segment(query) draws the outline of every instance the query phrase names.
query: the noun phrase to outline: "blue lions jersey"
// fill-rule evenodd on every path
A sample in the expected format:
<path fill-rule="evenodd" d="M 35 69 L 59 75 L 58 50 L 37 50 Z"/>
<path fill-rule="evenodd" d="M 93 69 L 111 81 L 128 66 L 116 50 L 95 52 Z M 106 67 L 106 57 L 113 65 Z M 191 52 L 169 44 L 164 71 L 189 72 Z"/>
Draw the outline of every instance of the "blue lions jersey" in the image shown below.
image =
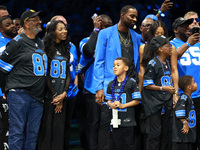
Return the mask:
<path fill-rule="evenodd" d="M 10 42 L 12 39 L 4 37 L 1 33 L 0 38 L 0 54 L 1 56 L 4 51 L 8 42 Z M 2 90 L 1 92 L 1 87 L 0 90 L 0 97 L 4 96 L 3 95 Z"/>
<path fill-rule="evenodd" d="M 92 63 L 85 73 L 84 76 L 85 76 L 84 79 L 84 89 L 85 89 L 92 93 L 93 94 L 95 94 L 96 93 L 94 87 L 93 71 L 94 67 L 94 63 Z M 79 70 L 79 73 L 83 73 L 81 71 L 81 69 L 84 67 L 94 58 L 92 57 L 88 57 L 83 54 L 83 47 L 85 44 L 89 39 L 89 36 L 88 38 L 84 38 L 80 43 L 79 45 L 80 47 L 81 56 L 80 58 L 78 70 Z"/>
<path fill-rule="evenodd" d="M 77 86 L 74 84 L 75 76 L 78 75 L 77 69 L 78 67 L 78 58 L 76 48 L 74 44 L 72 43 L 69 44 L 71 45 L 70 52 L 70 62 L 71 66 L 70 67 L 70 71 L 71 79 L 69 88 L 68 93 L 68 98 L 71 99 L 77 95 L 78 91 L 79 91 Z"/>
<path fill-rule="evenodd" d="M 182 76 L 186 75 L 190 75 L 193 76 L 193 77 L 197 83 L 198 84 L 200 84 L 200 50 L 200 43 L 196 43 L 196 44 L 188 48 L 182 56 L 177 62 L 177 64 L 179 75 L 179 79 Z M 180 39 L 174 38 L 170 43 L 175 46 L 176 49 L 183 45 L 186 42 L 181 41 Z M 200 97 L 200 86 L 198 86 L 196 91 L 192 93 L 191 97 L 194 98 Z M 182 90 L 178 89 L 180 90 L 180 93 L 182 93 Z"/>
<path fill-rule="evenodd" d="M 82 55 L 83 52 L 83 47 L 85 44 L 89 39 L 89 37 L 82 39 L 79 44 L 79 50 Z"/>

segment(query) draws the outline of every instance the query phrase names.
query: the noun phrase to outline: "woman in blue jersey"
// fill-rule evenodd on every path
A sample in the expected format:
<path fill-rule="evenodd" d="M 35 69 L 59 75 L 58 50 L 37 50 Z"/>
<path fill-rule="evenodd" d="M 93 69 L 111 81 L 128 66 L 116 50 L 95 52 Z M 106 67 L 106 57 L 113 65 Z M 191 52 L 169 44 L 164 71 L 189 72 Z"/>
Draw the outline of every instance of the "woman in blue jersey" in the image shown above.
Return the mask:
<path fill-rule="evenodd" d="M 68 93 L 70 82 L 71 77 L 70 76 L 70 68 L 69 64 L 70 56 L 70 52 L 71 46 L 69 41 L 70 41 L 67 28 L 65 24 L 61 21 L 52 21 L 47 28 L 47 32 L 44 38 L 45 51 L 46 51 L 48 58 L 47 81 L 47 85 L 44 106 L 44 111 L 40 131 L 38 141 L 38 149 L 41 150 L 45 149 L 46 150 L 51 150 L 55 149 L 64 150 L 64 146 L 66 133 L 66 126 L 65 124 L 67 116 L 67 109 L 66 107 L 68 99 Z"/>

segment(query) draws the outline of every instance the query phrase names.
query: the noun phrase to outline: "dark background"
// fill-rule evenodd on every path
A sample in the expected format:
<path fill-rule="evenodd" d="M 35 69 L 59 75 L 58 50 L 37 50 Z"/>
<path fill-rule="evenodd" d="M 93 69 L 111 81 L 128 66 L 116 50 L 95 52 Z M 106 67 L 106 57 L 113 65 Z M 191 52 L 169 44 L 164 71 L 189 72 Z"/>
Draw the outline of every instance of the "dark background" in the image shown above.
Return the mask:
<path fill-rule="evenodd" d="M 53 16 L 58 15 L 63 15 L 67 20 L 70 25 L 69 29 L 69 33 L 71 37 L 72 41 L 76 46 L 78 53 L 79 51 L 79 42 L 85 37 L 89 36 L 93 28 L 93 22 L 91 17 L 94 13 L 101 14 L 106 14 L 110 16 L 114 24 L 118 23 L 120 15 L 120 10 L 123 6 L 128 4 L 133 5 L 137 8 L 138 12 L 138 16 L 137 27 L 136 31 L 139 33 L 138 27 L 140 26 L 141 22 L 147 14 L 155 14 L 158 12 L 154 9 L 159 9 L 164 0 L 103 0 L 0 0 L 0 5 L 4 5 L 7 7 L 12 19 L 16 18 L 20 18 L 21 14 L 27 9 L 33 9 L 37 11 L 43 11 L 44 15 L 42 18 L 43 26 L 44 24 L 43 31 L 38 35 L 42 38 L 45 32 L 45 25 Z M 200 16 L 200 0 L 172 0 L 174 4 L 173 8 L 165 13 L 166 16 L 161 20 L 167 24 L 169 31 L 170 37 L 173 33 L 171 30 L 171 25 L 175 19 L 181 16 L 184 16 L 185 13 L 189 11 L 196 11 Z M 71 149 L 77 150 L 80 149 L 80 143 L 79 138 L 80 138 L 77 121 L 77 120 L 73 118 L 70 131 L 71 132 L 70 139 L 70 143 Z M 81 92 L 82 94 L 82 86 L 84 85 L 79 83 L 79 87 L 80 91 L 77 100 L 77 104 L 81 103 L 82 97 Z"/>
<path fill-rule="evenodd" d="M 101 14 L 106 14 L 110 16 L 114 24 L 118 23 L 120 14 L 120 9 L 125 5 L 129 4 L 134 6 L 137 8 L 139 16 L 138 15 L 137 28 L 136 30 L 139 34 L 138 28 L 141 22 L 147 14 L 155 14 L 158 12 L 154 10 L 159 8 L 164 0 L 105 0 L 0 0 L 0 5 L 4 5 L 7 7 L 12 19 L 16 18 L 16 17 L 20 18 L 21 14 L 27 9 L 33 9 L 37 11 L 43 11 L 44 15 L 41 22 L 45 25 L 54 15 L 63 15 L 67 20 L 70 25 L 69 29 L 69 33 L 72 39 L 72 41 L 76 46 L 78 50 L 78 46 L 81 39 L 85 37 L 89 36 L 93 28 L 93 22 L 91 17 L 94 13 Z M 200 11 L 200 0 L 172 0 L 174 4 L 173 8 L 165 13 L 166 15 L 162 20 L 167 24 L 169 31 L 170 35 L 172 34 L 171 29 L 171 25 L 174 20 L 178 17 L 183 16 L 186 12 L 191 10 L 196 11 L 199 15 Z M 43 32 L 38 35 L 42 38 L 45 31 L 45 27 L 44 26 Z"/>

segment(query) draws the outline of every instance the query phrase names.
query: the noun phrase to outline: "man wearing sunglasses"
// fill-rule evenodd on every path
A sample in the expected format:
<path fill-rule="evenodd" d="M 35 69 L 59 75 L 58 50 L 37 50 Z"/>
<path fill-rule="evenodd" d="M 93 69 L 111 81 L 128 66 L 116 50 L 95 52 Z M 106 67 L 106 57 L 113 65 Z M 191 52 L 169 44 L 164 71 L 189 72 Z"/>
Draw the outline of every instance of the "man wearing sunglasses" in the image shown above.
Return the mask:
<path fill-rule="evenodd" d="M 141 36 L 140 34 L 141 38 L 140 45 L 145 44 L 147 42 L 149 29 L 151 25 L 154 21 L 152 18 L 145 18 L 142 22 L 140 27 L 139 28 L 141 32 Z"/>
<path fill-rule="evenodd" d="M 191 32 L 193 27 L 200 27 L 199 25 L 199 21 L 198 14 L 197 13 L 193 11 L 191 11 L 187 12 L 184 16 L 184 19 L 187 19 L 185 20 L 189 19 L 193 19 L 193 21 L 189 26 L 189 27 L 191 34 L 193 33 Z"/>
<path fill-rule="evenodd" d="M 197 122 L 196 123 L 197 139 L 196 138 L 197 142 L 197 147 L 200 148 L 200 94 L 199 94 L 200 92 L 198 92 L 199 95 L 197 96 L 193 96 L 192 94 L 192 100 L 193 98 L 196 114 L 196 118 Z M 192 19 L 193 22 L 189 25 L 190 33 L 191 36 L 192 34 L 192 29 L 193 27 L 197 27 L 200 28 L 199 24 L 199 20 L 198 15 L 197 13 L 193 11 L 191 11 L 187 12 L 184 16 L 184 19 Z M 194 50 L 194 51 L 193 53 L 191 48 L 191 50 L 189 50 L 193 56 L 194 57 L 193 60 L 194 60 L 197 55 L 198 58 L 198 55 L 195 54 L 200 54 L 200 52 L 199 48 L 200 48 L 199 46 L 197 50 L 197 48 L 193 48 Z M 194 74 L 193 76 L 194 78 L 198 85 L 199 83 L 200 85 L 199 79 L 194 77 Z M 200 38 L 199 37 L 198 43 L 191 47 L 197 46 L 199 43 L 200 42 Z M 200 70 L 199 68 L 198 70 L 196 70 L 194 71 L 199 72 Z M 198 65 L 197 62 L 196 64 Z M 194 69 L 193 67 L 192 69 Z"/>

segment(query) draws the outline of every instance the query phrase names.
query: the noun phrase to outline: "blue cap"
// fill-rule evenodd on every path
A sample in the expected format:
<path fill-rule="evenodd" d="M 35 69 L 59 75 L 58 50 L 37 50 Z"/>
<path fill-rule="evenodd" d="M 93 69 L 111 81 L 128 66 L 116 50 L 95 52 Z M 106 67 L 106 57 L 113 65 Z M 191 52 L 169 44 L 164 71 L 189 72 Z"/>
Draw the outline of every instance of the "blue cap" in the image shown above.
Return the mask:
<path fill-rule="evenodd" d="M 146 16 L 145 19 L 148 18 L 150 18 L 156 21 L 158 20 L 158 17 L 156 15 L 150 14 Z"/>

